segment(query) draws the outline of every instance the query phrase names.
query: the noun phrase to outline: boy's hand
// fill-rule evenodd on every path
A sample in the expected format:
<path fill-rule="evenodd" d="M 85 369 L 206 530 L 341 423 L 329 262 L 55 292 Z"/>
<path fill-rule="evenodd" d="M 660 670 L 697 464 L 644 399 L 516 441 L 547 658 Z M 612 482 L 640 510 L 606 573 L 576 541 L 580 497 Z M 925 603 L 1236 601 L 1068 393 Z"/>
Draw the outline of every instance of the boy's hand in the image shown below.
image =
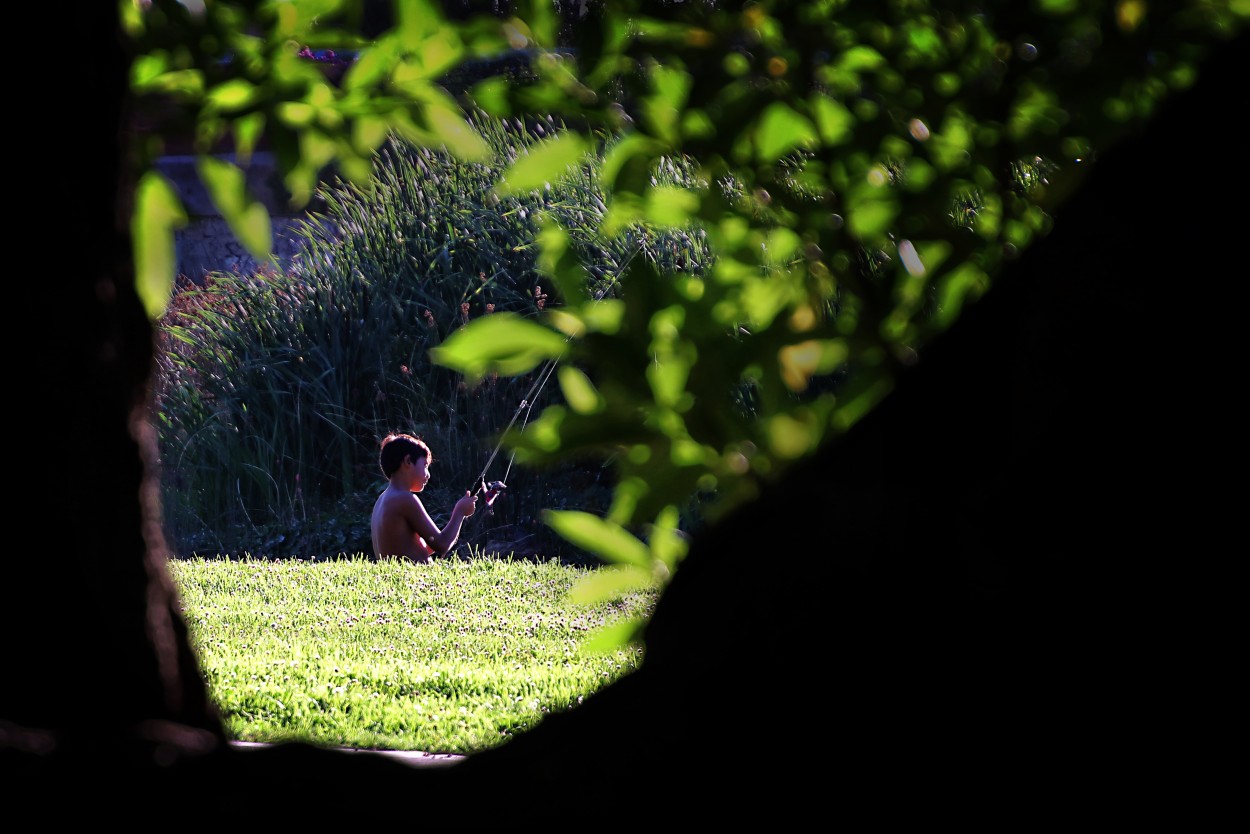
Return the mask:
<path fill-rule="evenodd" d="M 458 500 L 455 509 L 460 511 L 464 517 L 472 516 L 476 509 L 476 497 L 466 490 L 465 495 Z"/>

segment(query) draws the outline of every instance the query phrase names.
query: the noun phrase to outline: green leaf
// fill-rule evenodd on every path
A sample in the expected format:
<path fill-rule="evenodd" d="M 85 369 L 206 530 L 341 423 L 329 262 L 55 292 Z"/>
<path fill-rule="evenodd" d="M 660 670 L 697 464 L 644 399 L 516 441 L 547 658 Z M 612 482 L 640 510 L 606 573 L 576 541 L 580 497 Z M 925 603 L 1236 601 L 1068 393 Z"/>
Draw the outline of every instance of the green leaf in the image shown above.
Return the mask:
<path fill-rule="evenodd" d="M 573 584 L 568 593 L 570 601 L 580 605 L 592 605 L 613 599 L 627 593 L 652 588 L 655 583 L 650 571 L 633 565 L 612 565 L 588 573 Z"/>
<path fill-rule="evenodd" d="M 600 169 L 600 180 L 608 190 L 619 190 L 622 186 L 630 190 L 639 190 L 631 180 L 635 178 L 645 181 L 649 172 L 662 154 L 662 145 L 651 138 L 631 132 L 610 146 L 604 156 Z M 626 181 L 620 182 L 622 174 L 627 174 Z"/>
<path fill-rule="evenodd" d="M 1062 16 L 1070 14 L 1076 11 L 1080 6 L 1079 0 L 1036 0 L 1036 6 L 1042 13 Z"/>
<path fill-rule="evenodd" d="M 1057 95 L 1052 91 L 1033 85 L 1024 85 L 1014 103 L 1007 124 L 1009 135 L 1014 141 L 1021 141 L 1037 133 L 1054 135 L 1069 118 L 1067 113 L 1060 105 Z"/>
<path fill-rule="evenodd" d="M 849 350 L 846 342 L 840 338 L 831 340 L 810 340 L 784 347 L 777 354 L 782 378 L 787 387 L 796 392 L 805 390 L 813 376 L 830 373 L 849 359 Z"/>
<path fill-rule="evenodd" d="M 657 65 L 651 69 L 652 90 L 643 100 L 640 108 L 646 124 L 654 135 L 670 145 L 675 145 L 679 140 L 678 127 L 693 81 L 688 73 L 678 68 Z"/>
<path fill-rule="evenodd" d="M 132 63 L 130 71 L 132 88 L 138 90 L 144 88 L 168 69 L 168 62 L 165 54 L 137 55 Z"/>
<path fill-rule="evenodd" d="M 140 180 L 135 189 L 135 207 L 131 223 L 131 232 L 136 264 L 135 279 L 136 290 L 150 319 L 155 321 L 162 315 L 170 299 L 176 268 L 174 230 L 186 226 L 187 216 L 172 184 L 156 171 L 148 171 Z"/>
<path fill-rule="evenodd" d="M 582 650 L 592 654 L 608 654 L 625 649 L 631 644 L 639 641 L 647 620 L 643 618 L 634 618 L 603 626 L 595 630 L 582 645 Z"/>
<path fill-rule="evenodd" d="M 431 34 L 439 30 L 445 22 L 439 6 L 430 0 L 401 0 L 394 4 L 397 12 L 396 30 L 400 43 L 407 47 L 412 48 L 421 46 Z"/>
<path fill-rule="evenodd" d="M 883 55 L 873 48 L 861 45 L 850 48 L 843 54 L 838 62 L 839 68 L 856 72 L 863 70 L 876 69 L 887 65 L 888 63 Z"/>
<path fill-rule="evenodd" d="M 236 237 L 258 261 L 270 258 L 272 247 L 272 236 L 270 218 L 264 205 L 252 198 L 247 191 L 245 174 L 239 167 L 228 161 L 207 155 L 197 157 L 197 170 L 212 199 Z"/>
<path fill-rule="evenodd" d="M 492 116 L 500 117 L 510 115 L 511 111 L 508 99 L 509 84 L 502 78 L 489 78 L 474 85 L 470 92 L 470 97 L 476 106 Z"/>
<path fill-rule="evenodd" d="M 343 80 L 343 90 L 350 91 L 370 87 L 380 82 L 398 61 L 399 45 L 394 37 L 380 38 L 371 48 L 362 52 L 346 73 Z"/>
<path fill-rule="evenodd" d="M 657 404 L 668 407 L 675 408 L 683 402 L 692 363 L 685 355 L 671 353 L 662 357 L 657 357 L 647 365 L 645 373 L 653 393 L 654 399 Z"/>
<path fill-rule="evenodd" d="M 203 73 L 197 69 L 186 69 L 162 73 L 149 79 L 140 87 L 135 88 L 135 92 L 165 94 L 182 98 L 193 99 L 199 96 L 204 91 L 204 80 Z"/>
<path fill-rule="evenodd" d="M 536 267 L 540 273 L 551 278 L 555 284 L 560 295 L 565 299 L 572 300 L 580 298 L 586 275 L 584 268 L 571 244 L 569 236 L 565 229 L 548 214 L 544 213 L 538 217 L 539 231 L 535 239 L 538 250 Z"/>
<path fill-rule="evenodd" d="M 847 214 L 846 219 L 849 230 L 858 237 L 865 240 L 871 240 L 885 233 L 894 221 L 901 207 L 898 200 L 886 183 L 888 180 L 883 170 L 874 169 L 861 181 L 854 186 L 846 196 Z"/>
<path fill-rule="evenodd" d="M 856 120 L 853 114 L 841 103 L 825 95 L 818 94 L 813 97 L 812 108 L 821 141 L 828 146 L 836 146 L 844 143 L 852 138 Z"/>
<path fill-rule="evenodd" d="M 389 126 L 385 119 L 372 114 L 366 114 L 356 119 L 352 127 L 352 142 L 357 149 L 363 151 L 373 151 L 380 147 L 387 137 L 389 130 Z"/>
<path fill-rule="evenodd" d="M 547 184 L 558 181 L 565 176 L 571 166 L 577 164 L 586 154 L 588 147 L 587 140 L 579 134 L 565 133 L 556 138 L 537 143 L 507 168 L 495 190 L 500 197 L 514 196 L 544 189 Z"/>
<path fill-rule="evenodd" d="M 231 79 L 209 90 L 205 100 L 207 104 L 219 110 L 232 110 L 241 109 L 250 105 L 256 100 L 258 92 L 256 87 L 244 79 Z"/>
<path fill-rule="evenodd" d="M 938 307 L 936 317 L 937 326 L 944 329 L 954 323 L 958 318 L 966 300 L 975 299 L 985 292 L 989 285 L 988 275 L 972 263 L 964 263 L 938 281 L 937 292 Z"/>
<path fill-rule="evenodd" d="M 558 333 L 513 313 L 505 311 L 475 319 L 452 333 L 441 345 L 431 348 L 429 355 L 433 363 L 462 372 L 470 382 L 476 382 L 493 370 L 509 377 L 528 372 L 545 360 L 562 358 L 568 348 L 568 340 Z"/>
<path fill-rule="evenodd" d="M 947 117 L 940 131 L 931 133 L 930 139 L 925 143 L 937 167 L 943 171 L 950 171 L 967 163 L 970 159 L 970 154 L 973 149 L 973 136 L 967 119 L 961 114 L 952 114 Z"/>
<path fill-rule="evenodd" d="M 463 47 L 458 38 L 454 29 L 444 27 L 425 40 L 417 52 L 425 78 L 438 79 L 459 62 L 463 55 Z"/>
<path fill-rule="evenodd" d="M 745 268 L 740 280 L 742 286 L 741 303 L 752 326 L 756 328 L 767 328 L 781 311 L 793 300 L 793 286 L 786 283 L 783 276 L 760 276 L 757 269 Z"/>
<path fill-rule="evenodd" d="M 807 416 L 800 411 L 793 414 L 778 414 L 768 421 L 766 426 L 769 449 L 780 459 L 796 459 L 811 452 L 816 448 L 823 436 L 821 426 L 812 419 L 803 419 Z"/>
<path fill-rule="evenodd" d="M 460 113 L 450 108 L 431 106 L 427 115 L 432 134 L 449 152 L 462 161 L 483 163 L 489 161 L 493 155 L 489 145 L 463 117 Z"/>
<path fill-rule="evenodd" d="M 588 328 L 593 332 L 602 333 L 611 335 L 618 332 L 624 320 L 626 309 L 625 302 L 618 299 L 604 299 L 584 307 L 581 312 L 583 320 Z"/>
<path fill-rule="evenodd" d="M 699 210 L 699 197 L 689 190 L 678 186 L 658 186 L 648 191 L 645 212 L 647 220 L 655 227 L 684 227 L 690 223 L 693 215 Z"/>
<path fill-rule="evenodd" d="M 591 381 L 581 370 L 568 366 L 561 366 L 558 372 L 558 380 L 566 401 L 574 412 L 581 414 L 593 414 L 603 409 L 604 400 Z"/>
<path fill-rule="evenodd" d="M 757 159 L 762 162 L 772 162 L 794 149 L 808 146 L 816 142 L 817 136 L 816 130 L 808 119 L 781 102 L 774 102 L 766 108 L 757 125 L 755 137 L 755 143 Z"/>
<path fill-rule="evenodd" d="M 656 523 L 651 528 L 648 538 L 653 559 L 666 567 L 670 573 L 685 556 L 689 547 L 687 540 L 678 531 L 680 520 L 680 513 L 677 507 L 668 506 L 657 515 Z"/>
<path fill-rule="evenodd" d="M 549 49 L 557 45 L 556 39 L 559 22 L 554 8 L 558 5 L 547 0 L 530 0 L 526 4 L 524 17 L 528 25 L 530 36 L 538 46 Z"/>
<path fill-rule="evenodd" d="M 543 519 L 555 532 L 573 544 L 610 562 L 631 565 L 650 571 L 651 567 L 650 550 L 643 542 L 619 525 L 586 512 L 567 510 L 543 510 Z"/>
<path fill-rule="evenodd" d="M 928 25 L 913 25 L 908 28 L 907 35 L 908 44 L 913 49 L 933 59 L 945 57 L 945 47 L 938 33 Z"/>
<path fill-rule="evenodd" d="M 249 160 L 264 130 L 266 116 L 262 113 L 253 113 L 234 118 L 233 125 L 237 158 L 244 161 Z"/>

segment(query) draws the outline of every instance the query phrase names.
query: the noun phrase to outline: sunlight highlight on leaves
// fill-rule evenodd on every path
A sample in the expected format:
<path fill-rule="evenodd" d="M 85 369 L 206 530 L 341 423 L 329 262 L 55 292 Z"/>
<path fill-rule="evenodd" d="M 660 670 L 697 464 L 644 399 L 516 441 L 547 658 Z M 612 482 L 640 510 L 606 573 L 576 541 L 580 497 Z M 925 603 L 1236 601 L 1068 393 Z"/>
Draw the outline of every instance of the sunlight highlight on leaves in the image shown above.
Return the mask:
<path fill-rule="evenodd" d="M 451 334 L 442 344 L 430 349 L 430 357 L 434 363 L 460 371 L 470 383 L 476 383 L 492 371 L 512 375 L 529 372 L 544 360 L 561 358 L 568 349 L 567 339 L 558 333 L 511 312 L 499 312 L 471 321 Z"/>
<path fill-rule="evenodd" d="M 632 565 L 649 571 L 651 566 L 650 550 L 645 544 L 618 524 L 585 512 L 568 510 L 547 510 L 542 513 L 543 520 L 559 534 L 574 544 L 611 562 Z"/>
<path fill-rule="evenodd" d="M 198 171 L 215 204 L 237 238 L 256 259 L 263 260 L 269 258 L 272 248 L 272 235 L 269 215 L 264 205 L 250 196 L 247 190 L 245 173 L 237 166 L 226 160 L 202 154 L 196 161 Z"/>
<path fill-rule="evenodd" d="M 571 409 L 580 414 L 593 414 L 603 409 L 604 400 L 588 377 L 582 371 L 566 365 L 560 367 L 558 371 L 558 379 L 561 390 Z"/>
<path fill-rule="evenodd" d="M 136 186 L 134 214 L 131 223 L 131 233 L 135 256 L 136 289 L 150 319 L 155 320 L 161 316 L 168 304 L 174 280 L 176 266 L 174 230 L 186 226 L 187 216 L 174 188 L 168 180 L 156 171 L 148 171 Z"/>
<path fill-rule="evenodd" d="M 512 196 L 542 189 L 549 184 L 563 178 L 571 165 L 578 164 L 588 149 L 587 140 L 577 133 L 566 133 L 555 139 L 540 142 L 533 146 L 506 169 L 496 191 L 500 197 Z"/>
<path fill-rule="evenodd" d="M 595 630 L 582 646 L 583 650 L 592 655 L 600 655 L 612 653 L 627 648 L 630 644 L 641 641 L 641 634 L 646 624 L 646 619 L 637 618 L 607 625 Z"/>
<path fill-rule="evenodd" d="M 790 151 L 811 145 L 817 139 L 817 132 L 809 120 L 784 103 L 776 102 L 767 107 L 759 120 L 755 140 L 758 160 L 762 162 L 774 161 Z M 826 127 L 830 132 L 836 135 L 838 127 L 834 124 Z M 831 115 L 831 108 L 826 107 L 826 119 Z"/>
<path fill-rule="evenodd" d="M 613 565 L 589 572 L 574 583 L 568 593 L 571 601 L 580 605 L 590 605 L 609 600 L 627 593 L 654 587 L 654 579 L 650 571 L 633 565 Z"/>

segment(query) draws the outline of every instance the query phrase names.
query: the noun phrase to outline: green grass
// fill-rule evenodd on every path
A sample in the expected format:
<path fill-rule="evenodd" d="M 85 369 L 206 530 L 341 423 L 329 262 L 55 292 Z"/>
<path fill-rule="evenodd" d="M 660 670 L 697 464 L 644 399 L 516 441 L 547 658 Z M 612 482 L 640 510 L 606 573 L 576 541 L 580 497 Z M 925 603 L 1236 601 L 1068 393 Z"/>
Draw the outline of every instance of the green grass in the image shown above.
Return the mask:
<path fill-rule="evenodd" d="M 331 560 L 179 559 L 169 563 L 209 692 L 218 707 L 228 736 L 237 741 L 264 742 L 303 741 L 324 746 L 466 754 L 498 746 L 541 722 L 544 715 L 573 708 L 604 687 L 637 669 L 643 660 L 642 646 L 599 654 L 587 644 L 598 628 L 651 616 L 659 589 L 647 588 L 592 605 L 574 604 L 567 595 L 574 583 L 599 569 L 473 555 L 424 565 L 356 558 Z"/>

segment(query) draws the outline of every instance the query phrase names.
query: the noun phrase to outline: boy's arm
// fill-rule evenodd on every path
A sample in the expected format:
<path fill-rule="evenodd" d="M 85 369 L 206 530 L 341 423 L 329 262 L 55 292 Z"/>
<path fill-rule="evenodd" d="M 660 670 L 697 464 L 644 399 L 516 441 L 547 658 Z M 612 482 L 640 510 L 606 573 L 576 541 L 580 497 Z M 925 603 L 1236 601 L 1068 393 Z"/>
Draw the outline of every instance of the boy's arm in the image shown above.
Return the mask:
<path fill-rule="evenodd" d="M 434 553 L 436 547 L 434 540 L 439 531 L 437 526 L 429 515 L 419 497 L 413 493 L 409 523 L 419 539 L 418 544 L 424 545 L 428 553 Z"/>
<path fill-rule="evenodd" d="M 421 538 L 432 550 L 432 555 L 443 556 L 455 545 L 458 540 L 464 520 L 467 516 L 472 514 L 476 507 L 476 499 L 466 491 L 465 497 L 461 498 L 454 507 L 448 522 L 441 531 L 429 515 L 420 499 L 414 495 L 414 501 L 417 509 L 414 526 Z"/>

